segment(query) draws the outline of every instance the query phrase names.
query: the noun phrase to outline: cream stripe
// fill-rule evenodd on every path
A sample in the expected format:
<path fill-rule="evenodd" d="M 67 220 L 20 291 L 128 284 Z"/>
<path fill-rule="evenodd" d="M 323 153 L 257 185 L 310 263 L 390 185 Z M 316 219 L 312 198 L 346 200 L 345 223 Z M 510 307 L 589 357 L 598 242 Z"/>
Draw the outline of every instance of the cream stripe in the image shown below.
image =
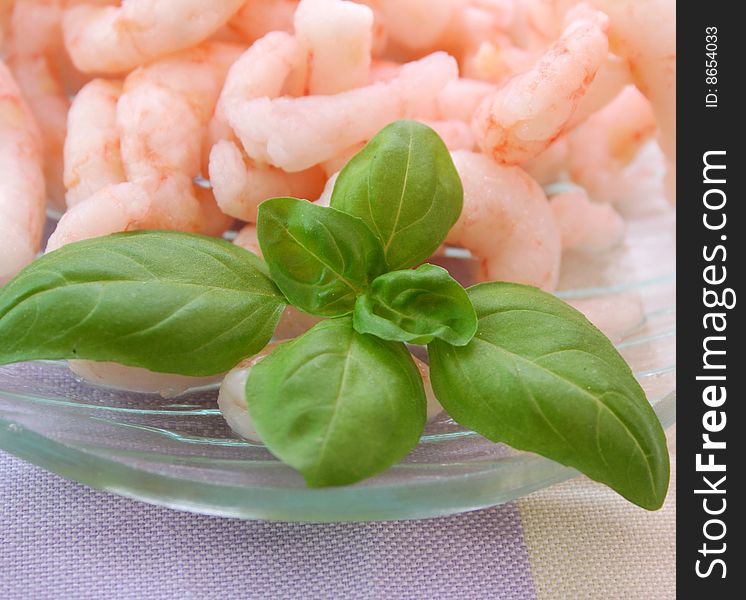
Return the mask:
<path fill-rule="evenodd" d="M 542 600 L 598 599 L 663 600 L 675 598 L 675 449 L 671 446 L 672 472 L 669 494 L 663 508 L 653 513 L 637 508 L 603 486 L 584 477 L 538 492 L 518 501 L 537 599 Z M 675 435 L 675 428 L 668 432 L 670 447 Z"/>

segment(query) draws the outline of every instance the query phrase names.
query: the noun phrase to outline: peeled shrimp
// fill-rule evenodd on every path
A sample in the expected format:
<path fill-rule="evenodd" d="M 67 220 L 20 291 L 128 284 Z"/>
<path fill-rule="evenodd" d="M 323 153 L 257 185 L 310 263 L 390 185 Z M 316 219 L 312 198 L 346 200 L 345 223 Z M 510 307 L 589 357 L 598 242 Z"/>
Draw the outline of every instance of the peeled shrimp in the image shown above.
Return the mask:
<path fill-rule="evenodd" d="M 284 94 L 301 94 L 305 86 L 307 59 L 307 55 L 302 46 L 294 36 L 281 32 L 272 32 L 253 44 L 234 61 L 227 73 L 215 109 L 215 113 L 210 124 L 210 134 L 213 142 L 223 139 L 233 139 L 233 133 L 228 122 L 227 111 L 249 101 L 261 97 L 274 98 Z"/>
<path fill-rule="evenodd" d="M 446 32 L 450 24 L 456 16 L 456 10 L 463 2 L 459 0 L 439 0 L 435 2 L 428 0 L 370 0 L 366 2 L 376 8 L 382 20 L 390 42 L 405 49 L 419 51 L 431 49 Z"/>
<path fill-rule="evenodd" d="M 460 55 L 462 61 L 480 45 L 485 42 L 494 41 L 499 38 L 503 38 L 510 28 L 511 23 L 515 18 L 516 8 L 514 0 L 466 0 L 460 11 L 452 22 L 443 42 L 449 45 L 453 51 Z"/>
<path fill-rule="evenodd" d="M 289 33 L 293 32 L 293 22 L 294 14 L 298 4 L 298 0 L 245 0 L 241 7 L 228 23 L 228 27 L 233 30 L 246 42 L 252 43 L 271 32 L 277 31 Z"/>
<path fill-rule="evenodd" d="M 200 207 L 199 222 L 199 233 L 210 236 L 222 237 L 225 232 L 233 227 L 235 220 L 232 216 L 224 213 L 217 204 L 215 198 L 213 191 L 209 186 L 204 183 L 196 183 L 190 188 L 195 196 Z"/>
<path fill-rule="evenodd" d="M 109 73 L 122 73 L 170 53 L 191 47 L 205 40 L 227 22 L 242 4 L 243 0 L 224 0 L 217 2 L 206 0 L 128 0 L 119 6 L 95 6 L 86 4 L 72 7 L 65 11 L 63 22 L 65 45 L 76 67 L 83 72 Z"/>
<path fill-rule="evenodd" d="M 495 86 L 489 83 L 466 78 L 460 78 L 448 83 L 435 97 L 436 118 L 444 120 L 459 120 L 470 123 L 475 111 L 486 97 L 495 92 Z"/>
<path fill-rule="evenodd" d="M 220 44 L 206 44 L 136 70 L 125 81 L 123 93 L 117 104 L 117 125 L 121 135 L 121 155 L 128 180 L 143 186 L 152 195 L 151 214 L 142 225 L 148 227 L 175 229 L 185 231 L 205 231 L 206 227 L 203 204 L 208 201 L 208 197 L 198 198 L 191 180 L 200 173 L 202 144 L 206 137 L 206 128 L 229 64 L 238 53 L 238 49 Z M 227 216 L 223 225 L 228 226 L 230 220 Z"/>
<path fill-rule="evenodd" d="M 259 362 L 271 353 L 279 344 L 273 342 L 258 354 L 253 357 L 243 361 L 226 375 L 221 385 L 218 400 L 218 406 L 231 429 L 242 438 L 255 442 L 262 441 L 254 426 L 248 410 L 248 405 L 246 397 L 246 385 L 251 369 Z M 428 366 L 417 358 L 413 356 L 414 361 L 418 368 L 423 379 L 427 402 L 427 417 L 430 421 L 444 410 L 437 400 L 431 385 Z"/>
<path fill-rule="evenodd" d="M 603 251 L 613 247 L 620 243 L 624 237 L 625 227 L 625 222 L 611 205 L 591 202 L 584 190 L 580 188 L 555 195 L 550 198 L 550 207 L 561 236 L 563 249 L 579 249 L 591 251 Z"/>
<path fill-rule="evenodd" d="M 439 136 L 450 151 L 461 150 L 474 150 L 476 146 L 476 140 L 473 132 L 470 126 L 462 121 L 458 120 L 438 120 L 420 119 L 420 121 L 432 128 Z"/>
<path fill-rule="evenodd" d="M 233 243 L 253 253 L 261 258 L 263 255 L 258 241 L 256 224 L 252 223 L 248 223 L 240 230 L 235 238 L 234 237 Z"/>
<path fill-rule="evenodd" d="M 47 196 L 57 208 L 62 208 L 64 204 L 62 149 L 66 132 L 66 116 L 70 104 L 56 64 L 64 54 L 61 48 L 61 35 L 59 21 L 61 10 L 61 0 L 27 0 L 13 4 L 10 34 L 7 44 L 7 64 L 36 120 L 42 135 L 45 179 Z"/>
<path fill-rule="evenodd" d="M 560 38 L 538 61 L 529 71 L 514 77 L 492 96 L 487 98 L 476 112 L 473 123 L 479 145 L 486 154 L 503 163 L 518 164 L 536 156 L 562 134 L 600 66 L 607 57 L 608 45 L 606 36 L 607 20 L 602 13 L 595 12 L 590 16 L 586 13 L 571 23 Z"/>
<path fill-rule="evenodd" d="M 508 281 L 528 284 L 550 290 L 556 286 L 559 272 L 561 248 L 560 235 L 545 195 L 540 186 L 520 168 L 498 164 L 483 154 L 463 151 L 452 152 L 453 160 L 462 180 L 464 191 L 464 203 L 461 215 L 446 239 L 448 244 L 464 247 L 481 260 L 481 279 Z"/>
<path fill-rule="evenodd" d="M 267 163 L 290 172 L 300 171 L 333 158 L 359 142 L 368 140 L 383 127 L 393 121 L 418 115 L 447 83 L 457 78 L 458 68 L 454 59 L 444 53 L 435 53 L 423 59 L 405 65 L 397 78 L 329 96 L 310 96 L 298 98 L 260 98 L 228 108 L 228 119 L 249 157 L 260 163 Z"/>
<path fill-rule="evenodd" d="M 250 441 L 261 442 L 261 438 L 256 431 L 248 411 L 245 388 L 251 368 L 273 351 L 279 344 L 271 343 L 254 356 L 243 361 L 237 366 L 226 374 L 221 384 L 218 399 L 218 406 L 223 416 L 231 429 L 241 437 Z"/>
<path fill-rule="evenodd" d="M 233 43 L 215 42 L 208 42 L 168 56 L 139 68 L 130 73 L 125 80 L 125 93 L 145 83 L 154 84 L 169 90 L 188 101 L 201 122 L 205 123 L 211 118 L 229 70 L 246 49 L 243 45 Z"/>
<path fill-rule="evenodd" d="M 256 223 L 247 223 L 238 233 L 233 242 L 237 245 L 261 257 L 263 256 L 258 240 Z M 329 206 L 335 182 L 338 176 L 338 172 L 332 175 L 326 183 L 320 196 L 315 202 L 322 206 Z"/>
<path fill-rule="evenodd" d="M 121 95 L 117 108 L 117 121 L 121 136 L 121 154 L 128 180 L 142 185 L 154 198 L 151 225 L 157 227 L 161 224 L 177 229 L 194 231 L 198 229 L 199 209 L 197 200 L 191 188 L 191 178 L 199 172 L 202 131 L 199 117 L 185 99 L 168 89 L 149 82 L 145 82 Z"/>
<path fill-rule="evenodd" d="M 344 0 L 300 0 L 294 19 L 296 37 L 307 50 L 310 59 L 307 87 L 309 95 L 326 95 L 339 93 L 367 84 L 370 72 L 373 32 L 373 12 L 367 6 Z"/>
<path fill-rule="evenodd" d="M 61 218 L 48 242 L 46 251 L 50 252 L 66 244 L 86 239 L 142 228 L 142 224 L 151 211 L 151 197 L 141 186 L 131 183 L 121 183 L 107 186 L 70 208 Z"/>
<path fill-rule="evenodd" d="M 667 189 L 670 201 L 675 201 L 676 127 L 676 0 L 590 0 L 594 6 L 608 15 L 611 23 L 610 42 L 614 51 L 629 61 L 633 80 L 642 93 L 650 100 L 660 132 L 658 141 L 668 160 L 669 176 Z"/>
<path fill-rule="evenodd" d="M 64 182 L 67 189 L 66 200 L 68 207 L 76 205 L 107 185 L 124 182 L 126 179 L 121 158 L 119 133 L 116 123 L 116 105 L 121 93 L 121 82 L 95 79 L 82 88 L 73 101 L 68 116 L 67 127 L 68 131 L 64 146 Z"/>
<path fill-rule="evenodd" d="M 599 68 L 593 80 L 586 91 L 575 112 L 567 125 L 567 129 L 571 129 L 583 122 L 591 115 L 605 106 L 615 98 L 632 81 L 629 63 L 617 56 L 609 54 L 606 60 Z"/>
<path fill-rule="evenodd" d="M 504 83 L 508 78 L 526 71 L 531 67 L 536 58 L 534 54 L 523 49 L 515 46 L 504 36 L 498 36 L 497 38 L 482 42 L 476 49 L 467 56 L 464 62 L 464 76 L 493 83 Z"/>
<path fill-rule="evenodd" d="M 276 97 L 286 90 L 290 79 L 291 87 L 295 87 L 293 70 L 299 70 L 305 76 L 305 52 L 299 42 L 293 36 L 280 32 L 274 32 L 257 41 L 235 61 L 228 72 L 210 126 L 210 137 L 216 141 L 210 152 L 208 170 L 211 184 L 218 204 L 225 213 L 247 221 L 255 221 L 257 205 L 266 198 L 288 195 L 314 199 L 323 187 L 324 175 L 319 169 L 306 170 L 299 173 L 288 173 L 270 166 L 254 164 L 232 140 L 233 134 L 225 116 L 228 109 L 258 97 Z"/>
<path fill-rule="evenodd" d="M 305 198 L 316 198 L 323 188 L 326 178 L 324 172 L 318 167 L 295 173 L 288 173 L 270 166 L 257 167 L 246 160 L 242 152 L 233 141 L 222 140 L 213 146 L 210 156 L 209 173 L 214 194 L 219 207 L 226 214 L 243 220 L 252 222 L 256 220 L 258 204 L 271 197 L 286 196 Z"/>
<path fill-rule="evenodd" d="M 164 398 L 174 398 L 191 389 L 213 384 L 221 381 L 222 375 L 207 377 L 197 377 L 153 372 L 143 368 L 132 367 L 110 362 L 97 362 L 85 360 L 69 360 L 68 364 L 72 372 L 80 378 L 91 384 L 119 390 L 149 394 L 158 394 Z"/>
<path fill-rule="evenodd" d="M 45 188 L 42 168 L 41 137 L 30 110 L 21 97 L 20 91 L 4 63 L 0 59 L 0 238 L 3 247 L 0 253 L 0 286 L 5 284 L 22 268 L 35 259 L 40 243 L 45 211 Z"/>
<path fill-rule="evenodd" d="M 0 0 L 0 47 L 2 47 L 4 43 L 11 17 L 14 0 Z"/>
<path fill-rule="evenodd" d="M 373 83 L 385 81 L 389 81 L 396 78 L 400 73 L 403 64 L 394 61 L 378 59 L 371 61 L 369 76 L 369 83 Z"/>
<path fill-rule="evenodd" d="M 66 133 L 66 119 L 69 103 L 60 82 L 51 69 L 45 56 L 24 57 L 10 56 L 9 63 L 21 89 L 37 121 L 42 132 L 45 180 L 48 197 L 56 207 L 61 208 L 64 204 L 63 168 L 62 150 Z"/>
<path fill-rule="evenodd" d="M 125 93 L 143 84 L 151 84 L 161 87 L 178 96 L 188 103 L 204 130 L 201 146 L 201 166 L 203 174 L 207 174 L 207 161 L 213 140 L 205 126 L 212 119 L 221 88 L 223 87 L 229 70 L 244 50 L 244 46 L 231 43 L 210 42 L 181 52 L 176 53 L 137 69 L 128 75 L 125 85 Z"/>
<path fill-rule="evenodd" d="M 599 201 L 614 202 L 623 199 L 618 196 L 620 189 L 618 182 L 622 170 L 629 165 L 645 143 L 656 135 L 657 124 L 649 102 L 634 86 L 628 86 L 615 100 L 593 115 L 569 135 L 569 165 L 572 179 L 587 190 L 592 199 Z"/>
<path fill-rule="evenodd" d="M 349 161 L 356 154 L 364 148 L 366 142 L 360 142 L 350 147 L 345 149 L 334 157 L 319 164 L 329 178 L 330 177 L 341 170 Z"/>
<path fill-rule="evenodd" d="M 577 4 L 579 0 L 522 0 L 513 2 L 513 10 L 510 16 L 510 22 L 507 27 L 507 31 L 516 44 L 531 51 L 542 50 L 555 39 L 561 33 L 561 25 L 566 14 L 573 6 Z"/>
<path fill-rule="evenodd" d="M 320 196 L 315 202 L 318 205 L 326 207 L 330 207 L 331 199 L 335 185 L 339 175 L 339 171 L 332 174 L 327 181 L 325 186 Z"/>
<path fill-rule="evenodd" d="M 567 172 L 569 168 L 569 148 L 568 135 L 563 135 L 556 140 L 537 156 L 527 161 L 523 162 L 520 166 L 534 179 L 541 185 L 547 185 L 567 179 Z"/>

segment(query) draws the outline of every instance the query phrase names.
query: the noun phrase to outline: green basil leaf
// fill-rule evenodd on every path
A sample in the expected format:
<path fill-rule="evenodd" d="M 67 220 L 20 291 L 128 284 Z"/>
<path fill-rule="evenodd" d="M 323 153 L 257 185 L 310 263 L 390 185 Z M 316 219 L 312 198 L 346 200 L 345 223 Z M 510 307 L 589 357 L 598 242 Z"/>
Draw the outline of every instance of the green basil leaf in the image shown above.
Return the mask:
<path fill-rule="evenodd" d="M 518 449 L 537 453 L 579 470 L 591 478 L 606 484 L 634 503 L 651 510 L 659 508 L 665 499 L 669 477 L 669 463 L 664 432 L 644 393 L 628 366 L 607 338 L 580 313 L 553 296 L 532 287 L 505 283 L 488 283 L 472 287 L 469 292 L 479 320 L 478 333 L 467 346 L 457 348 L 436 340 L 429 346 L 431 378 L 437 398 L 456 421 L 491 440 L 504 442 Z"/>
<path fill-rule="evenodd" d="M 263 202 L 258 209 L 257 229 L 260 246 L 274 280 L 294 306 L 309 313 L 324 316 L 337 316 L 349 313 L 353 310 L 356 297 L 364 292 L 375 277 L 385 271 L 385 262 L 381 245 L 362 220 L 334 209 L 322 207 L 303 200 L 292 198 L 275 198 Z"/>
<path fill-rule="evenodd" d="M 159 372 L 205 376 L 227 371 L 243 359 L 257 352 L 269 342 L 286 302 L 269 277 L 264 264 L 255 255 L 223 240 L 175 232 L 140 231 L 113 235 L 70 244 L 40 258 L 27 267 L 0 291 L 0 364 L 37 359 L 84 359 L 115 362 Z"/>
<path fill-rule="evenodd" d="M 331 206 L 363 219 L 382 242 L 389 270 L 408 268 L 424 261 L 441 245 L 462 211 L 463 190 L 460 178 L 445 144 L 431 128 L 415 121 L 396 121 L 379 132 L 342 170 L 335 184 L 331 201 Z"/>
<path fill-rule="evenodd" d="M 384 339 L 417 344 L 427 344 L 435 337 L 454 345 L 463 346 L 472 339 L 477 329 L 477 317 L 468 295 L 461 285 L 450 276 L 447 270 L 435 265 L 425 264 L 416 269 L 391 272 L 380 276 L 372 284 L 370 291 L 357 299 L 353 319 L 355 328 L 358 332 L 372 334 Z"/>
<path fill-rule="evenodd" d="M 323 321 L 300 337 L 279 347 L 250 370 L 246 388 L 248 408 L 257 431 L 273 454 L 300 472 L 310 487 L 320 487 L 350 484 L 379 473 L 400 460 L 418 443 L 426 421 L 426 400 L 421 376 L 405 346 L 354 332 L 350 317 Z"/>

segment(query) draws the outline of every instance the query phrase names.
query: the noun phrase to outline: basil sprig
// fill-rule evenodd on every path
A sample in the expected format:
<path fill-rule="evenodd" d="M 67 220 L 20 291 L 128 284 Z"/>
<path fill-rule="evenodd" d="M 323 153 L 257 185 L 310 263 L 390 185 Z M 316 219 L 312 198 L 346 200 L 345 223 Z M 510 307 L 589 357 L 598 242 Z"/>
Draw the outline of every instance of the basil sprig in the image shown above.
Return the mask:
<path fill-rule="evenodd" d="M 356 332 L 349 317 L 322 321 L 302 336 L 281 346 L 251 369 L 246 386 L 248 407 L 258 433 L 276 456 L 302 473 L 308 485 L 315 487 L 350 484 L 378 473 L 400 460 L 417 444 L 426 421 L 426 399 L 421 377 L 405 345 Z"/>
<path fill-rule="evenodd" d="M 226 372 L 244 358 L 261 350 L 269 341 L 287 302 L 268 275 L 265 265 L 256 256 L 226 241 L 177 232 L 144 231 L 112 235 L 70 244 L 36 260 L 5 286 L 0 294 L 0 364 L 39 359 L 85 359 L 116 362 L 159 372 L 204 376 Z"/>
<path fill-rule="evenodd" d="M 460 215 L 463 191 L 446 146 L 429 127 L 405 120 L 384 128 L 341 172 L 328 209 L 294 197 L 269 199 L 258 208 L 257 234 L 267 265 L 250 253 L 218 239 L 170 232 L 140 232 L 105 237 L 65 246 L 27 267 L 0 292 L 0 364 L 31 359 L 86 358 L 187 375 L 208 375 L 228 370 L 267 344 L 287 302 L 308 313 L 329 317 L 295 340 L 284 343 L 250 370 L 245 394 L 253 422 L 271 452 L 300 472 L 311 487 L 350 484 L 380 472 L 404 457 L 416 445 L 425 425 L 426 406 L 423 382 L 403 342 L 428 345 L 434 393 L 456 421 L 492 440 L 543 455 L 577 469 L 643 507 L 657 509 L 666 497 L 669 463 L 662 428 L 631 371 L 609 340 L 579 313 L 553 296 L 531 287 L 492 282 L 464 290 L 445 270 L 428 264 L 409 270 L 431 256 Z"/>
<path fill-rule="evenodd" d="M 394 271 L 383 275 L 373 281 L 370 291 L 358 298 L 355 306 L 354 325 L 359 332 L 373 334 L 384 339 L 425 345 L 436 337 L 456 346 L 465 345 L 471 340 L 477 330 L 477 317 L 466 291 L 442 267 L 425 264 L 415 270 Z"/>
<path fill-rule="evenodd" d="M 324 316 L 338 316 L 353 311 L 356 297 L 363 292 L 374 278 L 386 270 L 382 246 L 362 220 L 336 210 L 315 205 L 305 200 L 290 198 L 274 198 L 261 204 L 258 211 L 257 227 L 259 243 L 274 280 L 293 305 L 309 313 Z"/>
<path fill-rule="evenodd" d="M 550 294 L 529 286 L 492 282 L 478 285 L 468 290 L 480 321 L 477 334 L 467 346 L 457 347 L 435 340 L 429 347 L 431 377 L 436 397 L 456 421 L 493 441 L 506 443 L 518 449 L 534 452 L 575 468 L 592 478 L 606 484 L 634 503 L 649 509 L 658 509 L 665 498 L 669 476 L 669 463 L 664 432 L 642 389 L 625 362 L 608 339 L 579 312 Z"/>
<path fill-rule="evenodd" d="M 386 127 L 369 142 L 342 170 L 335 184 L 331 200 L 331 206 L 363 219 L 380 240 L 383 246 L 389 270 L 408 268 L 427 260 L 442 243 L 461 213 L 463 198 L 462 184 L 447 148 L 435 131 L 423 124 L 413 121 L 398 121 Z"/>

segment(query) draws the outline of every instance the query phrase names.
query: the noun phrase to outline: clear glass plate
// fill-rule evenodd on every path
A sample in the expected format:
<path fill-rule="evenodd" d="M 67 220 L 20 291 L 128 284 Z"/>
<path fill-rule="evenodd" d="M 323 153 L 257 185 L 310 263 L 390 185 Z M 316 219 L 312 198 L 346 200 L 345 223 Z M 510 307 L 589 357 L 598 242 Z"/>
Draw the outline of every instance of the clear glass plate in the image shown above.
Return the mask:
<path fill-rule="evenodd" d="M 78 382 L 64 363 L 41 361 L 0 367 L 0 448 L 64 477 L 142 501 L 200 513 L 252 519 L 318 521 L 387 520 L 431 517 L 486 507 L 511 500 L 576 475 L 575 471 L 544 458 L 492 443 L 442 417 L 429 425 L 419 445 L 403 462 L 379 476 L 353 486 L 310 491 L 296 473 L 276 460 L 264 447 L 237 439 L 225 424 L 216 406 L 217 388 L 196 389 L 176 399 L 165 400 L 159 396 L 118 392 Z M 606 331 L 632 367 L 665 427 L 675 421 L 675 288 L 674 217 L 671 209 L 658 209 L 631 220 L 624 246 L 604 254 L 570 253 L 565 256 L 559 295 L 583 310 Z"/>

